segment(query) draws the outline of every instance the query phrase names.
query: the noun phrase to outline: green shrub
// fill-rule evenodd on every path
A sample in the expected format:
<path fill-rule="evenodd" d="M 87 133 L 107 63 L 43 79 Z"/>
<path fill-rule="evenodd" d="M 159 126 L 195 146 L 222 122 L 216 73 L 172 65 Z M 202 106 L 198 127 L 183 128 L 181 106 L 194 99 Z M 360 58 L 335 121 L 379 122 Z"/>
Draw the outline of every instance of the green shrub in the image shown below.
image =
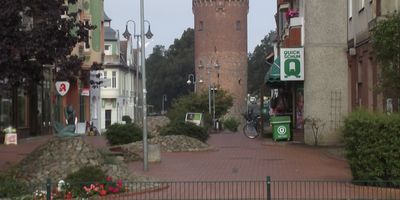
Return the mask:
<path fill-rule="evenodd" d="M 352 173 L 355 180 L 381 180 L 385 181 L 390 180 L 400 180 L 400 115 L 392 115 L 388 116 L 381 113 L 374 113 L 363 111 L 357 111 L 352 113 L 345 119 L 344 128 L 344 136 L 346 155 L 349 162 Z"/>
<path fill-rule="evenodd" d="M 191 112 L 204 113 L 204 123 L 206 127 L 212 126 L 212 120 L 210 114 L 208 113 L 209 109 L 209 99 L 207 90 L 202 92 L 194 93 L 188 94 L 190 95 L 183 96 L 178 99 L 174 100 L 166 116 L 172 121 L 179 121 L 184 122 L 186 113 Z M 216 93 L 216 97 L 215 110 L 216 118 L 220 118 L 222 116 L 227 113 L 228 109 L 233 105 L 233 99 L 231 95 L 226 91 L 221 89 Z"/>
<path fill-rule="evenodd" d="M 122 121 L 125 121 L 127 123 L 125 124 L 130 124 L 132 121 L 131 117 L 127 115 L 123 115 L 125 116 L 122 116 Z"/>
<path fill-rule="evenodd" d="M 236 132 L 238 131 L 238 127 L 240 123 L 240 122 L 233 117 L 229 117 L 223 120 L 223 124 L 224 128 L 225 128 L 231 131 Z"/>
<path fill-rule="evenodd" d="M 131 124 L 114 124 L 107 128 L 107 130 L 105 133 L 105 135 L 110 145 L 115 145 L 126 144 L 142 140 L 142 132 L 140 128 L 135 124 L 133 123 L 129 123 Z"/>
<path fill-rule="evenodd" d="M 23 182 L 17 179 L 16 178 L 15 176 L 8 174 L 0 174 L 0 199 L 4 198 L 8 198 L 17 197 L 26 194 L 28 194 L 28 185 Z"/>
<path fill-rule="evenodd" d="M 97 183 L 101 183 L 106 182 L 107 177 L 104 171 L 98 166 L 86 166 L 88 167 L 83 167 L 81 168 L 77 171 L 67 175 L 66 179 L 65 180 L 66 183 L 70 184 L 70 188 L 74 196 L 83 196 L 85 195 L 85 191 L 83 190 L 83 186 L 87 186 L 91 184 Z"/>
<path fill-rule="evenodd" d="M 160 130 L 160 135 L 166 136 L 167 135 L 185 135 L 190 137 L 195 138 L 203 142 L 206 142 L 209 137 L 209 135 L 205 128 L 200 127 L 192 123 L 178 122 L 171 122 Z"/>

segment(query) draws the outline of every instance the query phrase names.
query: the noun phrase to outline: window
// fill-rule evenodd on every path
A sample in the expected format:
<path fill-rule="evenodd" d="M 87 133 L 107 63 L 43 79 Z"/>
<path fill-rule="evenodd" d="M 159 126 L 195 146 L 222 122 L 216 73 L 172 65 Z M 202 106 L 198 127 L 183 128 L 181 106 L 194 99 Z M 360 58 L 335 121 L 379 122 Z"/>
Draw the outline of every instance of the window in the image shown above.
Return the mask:
<path fill-rule="evenodd" d="M 105 44 L 104 49 L 104 54 L 107 55 L 112 55 L 112 46 L 109 44 Z"/>
<path fill-rule="evenodd" d="M 241 30 L 241 22 L 242 21 L 238 20 L 236 22 L 236 29 L 237 31 Z"/>
<path fill-rule="evenodd" d="M 365 0 L 358 0 L 359 2 L 359 11 L 362 12 L 360 11 L 364 10 L 365 2 Z"/>
<path fill-rule="evenodd" d="M 204 22 L 202 21 L 200 21 L 199 24 L 198 31 L 203 31 L 204 26 Z"/>
<path fill-rule="evenodd" d="M 86 52 L 90 51 L 90 35 L 91 31 L 88 31 L 88 36 L 89 37 L 85 38 L 84 45 L 84 51 Z M 85 20 L 84 24 L 87 26 L 91 25 L 90 24 L 90 21 L 89 20 Z"/>
<path fill-rule="evenodd" d="M 352 17 L 352 8 L 353 10 L 352 5 L 352 0 L 348 0 L 348 16 L 350 20 Z"/>
<path fill-rule="evenodd" d="M 103 77 L 106 81 L 107 79 L 107 71 L 104 71 L 104 76 Z M 106 85 L 108 84 L 103 84 L 105 89 L 106 88 L 108 87 Z"/>
<path fill-rule="evenodd" d="M 116 71 L 112 71 L 112 88 L 117 88 L 117 83 L 116 79 L 117 79 L 116 75 Z"/>

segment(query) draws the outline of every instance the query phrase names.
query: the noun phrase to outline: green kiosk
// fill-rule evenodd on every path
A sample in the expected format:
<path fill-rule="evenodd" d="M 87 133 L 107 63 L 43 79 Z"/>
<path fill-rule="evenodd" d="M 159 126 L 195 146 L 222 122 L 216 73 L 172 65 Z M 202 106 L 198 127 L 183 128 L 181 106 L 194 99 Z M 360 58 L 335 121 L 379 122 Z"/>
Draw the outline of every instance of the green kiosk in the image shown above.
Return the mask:
<path fill-rule="evenodd" d="M 273 136 L 273 140 L 276 141 L 280 141 L 284 140 L 289 141 L 291 137 L 291 132 L 290 125 L 291 123 L 290 116 L 271 116 L 271 120 Z"/>

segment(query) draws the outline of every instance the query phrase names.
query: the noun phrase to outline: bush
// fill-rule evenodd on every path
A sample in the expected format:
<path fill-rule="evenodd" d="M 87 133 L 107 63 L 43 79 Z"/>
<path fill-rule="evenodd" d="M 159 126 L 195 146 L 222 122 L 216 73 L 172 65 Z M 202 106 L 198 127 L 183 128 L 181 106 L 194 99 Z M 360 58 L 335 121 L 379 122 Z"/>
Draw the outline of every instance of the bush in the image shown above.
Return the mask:
<path fill-rule="evenodd" d="M 394 115 L 388 116 L 381 113 L 374 113 L 363 111 L 357 111 L 352 113 L 345 119 L 344 130 L 344 135 L 346 155 L 350 165 L 353 176 L 355 180 L 381 180 L 385 181 L 390 180 L 400 180 L 400 115 Z"/>
<path fill-rule="evenodd" d="M 200 127 L 192 123 L 178 122 L 171 122 L 160 130 L 160 135 L 166 136 L 167 135 L 183 135 L 198 139 L 199 140 L 203 142 L 206 142 L 209 137 L 209 135 L 205 128 Z"/>
<path fill-rule="evenodd" d="M 132 121 L 131 117 L 127 115 L 123 115 L 125 116 L 122 116 L 122 121 L 125 121 L 127 123 L 125 124 L 130 124 Z"/>
<path fill-rule="evenodd" d="M 86 167 L 80 168 L 79 170 L 70 174 L 68 174 L 65 180 L 66 183 L 70 184 L 70 188 L 72 192 L 73 196 L 81 196 L 85 195 L 85 191 L 83 190 L 83 186 L 84 186 L 96 183 L 101 183 L 106 182 L 107 177 L 104 171 L 98 166 L 88 166 Z"/>
<path fill-rule="evenodd" d="M 114 124 L 109 127 L 105 133 L 105 135 L 110 145 L 115 145 L 126 144 L 142 140 L 142 132 L 140 128 L 135 124 L 133 123 L 129 123 L 131 124 Z"/>
<path fill-rule="evenodd" d="M 209 107 L 208 91 L 204 91 L 197 93 L 192 93 L 188 95 L 180 97 L 179 99 L 174 100 L 166 116 L 172 121 L 177 121 L 184 122 L 186 113 L 191 112 L 204 113 L 204 120 L 206 128 L 213 125 L 213 123 L 210 114 L 208 113 Z M 227 113 L 228 109 L 233 105 L 233 99 L 231 95 L 226 91 L 220 89 L 216 95 L 216 101 L 215 108 L 216 118 L 219 118 Z"/>
<path fill-rule="evenodd" d="M 223 120 L 223 124 L 224 128 L 225 128 L 231 131 L 236 132 L 238 131 L 238 127 L 240 123 L 240 122 L 233 117 L 229 117 Z"/>
<path fill-rule="evenodd" d="M 26 194 L 28 194 L 28 186 L 23 182 L 15 178 L 15 176 L 8 174 L 0 174 L 0 199 L 4 198 L 8 198 L 17 197 Z"/>

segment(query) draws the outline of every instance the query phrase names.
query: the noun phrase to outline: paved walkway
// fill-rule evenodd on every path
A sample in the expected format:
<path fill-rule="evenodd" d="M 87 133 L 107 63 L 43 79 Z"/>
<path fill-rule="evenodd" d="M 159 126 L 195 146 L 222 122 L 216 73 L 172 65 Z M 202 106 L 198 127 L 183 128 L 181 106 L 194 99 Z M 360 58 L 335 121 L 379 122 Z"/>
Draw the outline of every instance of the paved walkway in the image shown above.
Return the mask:
<path fill-rule="evenodd" d="M 348 165 L 346 161 L 342 159 L 334 157 L 322 148 L 310 147 L 305 145 L 285 142 L 280 143 L 276 143 L 269 139 L 260 138 L 252 140 L 247 138 L 242 133 L 228 134 L 212 134 L 209 143 L 215 150 L 203 152 L 190 152 L 162 153 L 160 163 L 149 163 L 149 171 L 143 172 L 143 162 L 135 162 L 129 163 L 129 168 L 136 173 L 150 176 L 164 180 L 190 181 L 197 180 L 264 180 L 266 176 L 270 176 L 274 180 L 351 180 L 351 173 Z M 53 136 L 41 136 L 39 137 L 29 138 L 20 140 L 18 146 L 10 145 L 0 145 L 0 170 L 3 170 L 12 165 L 18 162 L 37 147 L 45 142 Z M 106 145 L 104 138 L 100 137 L 85 137 L 89 142 L 98 147 L 102 147 Z"/>
<path fill-rule="evenodd" d="M 351 180 L 351 174 L 349 166 L 345 160 L 335 157 L 322 148 L 311 147 L 300 144 L 281 142 L 283 143 L 276 143 L 269 139 L 260 138 L 252 140 L 247 138 L 242 134 L 238 133 L 234 134 L 215 134 L 211 136 L 209 143 L 216 150 L 204 152 L 190 152 L 162 153 L 161 159 L 161 163 L 149 163 L 149 172 L 143 172 L 143 162 L 134 162 L 129 164 L 130 169 L 136 173 L 150 176 L 166 180 L 188 181 L 193 180 L 264 180 L 266 176 L 270 176 L 274 180 Z"/>

